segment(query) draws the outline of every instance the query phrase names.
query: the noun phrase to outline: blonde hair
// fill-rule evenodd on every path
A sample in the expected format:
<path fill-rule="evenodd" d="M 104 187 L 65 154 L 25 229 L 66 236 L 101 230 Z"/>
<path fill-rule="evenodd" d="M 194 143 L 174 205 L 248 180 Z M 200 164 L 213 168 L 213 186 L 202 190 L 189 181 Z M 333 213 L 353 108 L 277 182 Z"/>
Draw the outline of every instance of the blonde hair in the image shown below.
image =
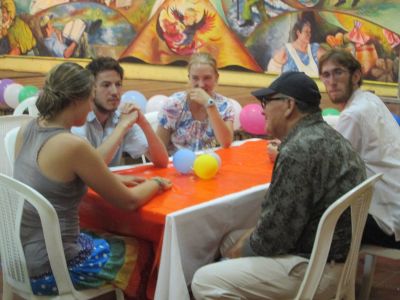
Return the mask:
<path fill-rule="evenodd" d="M 15 0 L 2 0 L 0 3 L 1 8 L 5 8 L 5 9 L 8 13 L 12 21 L 13 20 L 14 20 L 16 16 L 16 7 L 14 1 Z"/>
<path fill-rule="evenodd" d="M 199 52 L 194 54 L 193 54 L 190 59 L 188 65 L 188 71 L 190 74 L 191 67 L 196 64 L 205 64 L 211 66 L 217 75 L 219 74 L 218 72 L 217 63 L 215 59 L 211 54 L 204 52 Z"/>
<path fill-rule="evenodd" d="M 36 104 L 40 114 L 40 117 L 44 119 L 49 119 L 55 116 L 63 110 L 73 102 L 76 101 L 85 100 L 89 98 L 92 92 L 94 84 L 94 78 L 90 71 L 75 63 L 69 62 L 65 62 L 52 68 L 46 78 L 43 90 L 39 96 Z"/>

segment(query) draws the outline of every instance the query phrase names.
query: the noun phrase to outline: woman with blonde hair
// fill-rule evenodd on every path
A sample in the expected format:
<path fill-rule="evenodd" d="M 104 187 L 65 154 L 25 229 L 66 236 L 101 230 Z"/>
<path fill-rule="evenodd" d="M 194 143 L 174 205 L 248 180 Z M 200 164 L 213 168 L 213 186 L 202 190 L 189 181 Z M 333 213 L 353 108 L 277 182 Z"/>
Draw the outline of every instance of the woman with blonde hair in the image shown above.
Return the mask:
<path fill-rule="evenodd" d="M 185 91 L 178 92 L 172 95 L 162 108 L 159 114 L 159 124 L 157 133 L 168 149 L 170 154 L 181 148 L 187 148 L 195 151 L 213 147 L 220 145 L 225 148 L 230 146 L 233 140 L 233 128 L 234 112 L 232 103 L 229 99 L 215 92 L 218 81 L 219 75 L 215 59 L 209 53 L 197 53 L 192 55 L 188 65 L 189 88 Z"/>
<path fill-rule="evenodd" d="M 14 177 L 37 190 L 51 202 L 58 215 L 65 254 L 72 281 L 75 287 L 79 289 L 96 287 L 107 283 L 111 283 L 129 292 L 127 296 L 136 296 L 145 280 L 142 276 L 143 267 L 151 260 L 151 246 L 144 242 L 131 238 L 126 238 L 108 235 L 100 236 L 90 233 L 80 232 L 78 208 L 81 199 L 85 194 L 88 186 L 117 207 L 126 210 L 133 210 L 144 204 L 157 194 L 171 188 L 170 181 L 157 177 L 146 180 L 132 187 L 125 186 L 120 178 L 111 173 L 100 154 L 85 140 L 70 133 L 71 126 L 80 126 L 85 122 L 87 114 L 91 109 L 90 102 L 94 95 L 94 79 L 90 72 L 77 64 L 68 61 L 53 68 L 47 76 L 43 90 L 37 101 L 37 107 L 40 113 L 39 117 L 21 128 L 17 136 L 14 167 Z M 27 261 L 33 292 L 38 295 L 48 295 L 57 294 L 57 288 L 49 263 L 39 218 L 35 209 L 27 203 L 24 208 L 21 227 L 21 237 Z"/>

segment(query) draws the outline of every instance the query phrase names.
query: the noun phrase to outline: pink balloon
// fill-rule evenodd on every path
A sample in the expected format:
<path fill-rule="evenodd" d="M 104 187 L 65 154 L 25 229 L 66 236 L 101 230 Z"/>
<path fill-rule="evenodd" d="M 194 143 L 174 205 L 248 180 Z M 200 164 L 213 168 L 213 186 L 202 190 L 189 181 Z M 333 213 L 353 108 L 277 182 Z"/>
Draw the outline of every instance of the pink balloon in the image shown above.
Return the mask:
<path fill-rule="evenodd" d="M 168 97 L 164 95 L 155 95 L 148 99 L 146 106 L 146 113 L 152 112 L 156 112 L 160 111 L 165 102 L 168 100 Z"/>
<path fill-rule="evenodd" d="M 265 127 L 266 123 L 265 118 L 263 114 L 263 110 L 260 104 L 248 104 L 243 107 L 240 113 L 239 117 L 241 126 L 243 130 L 251 134 L 260 135 L 266 134 Z"/>

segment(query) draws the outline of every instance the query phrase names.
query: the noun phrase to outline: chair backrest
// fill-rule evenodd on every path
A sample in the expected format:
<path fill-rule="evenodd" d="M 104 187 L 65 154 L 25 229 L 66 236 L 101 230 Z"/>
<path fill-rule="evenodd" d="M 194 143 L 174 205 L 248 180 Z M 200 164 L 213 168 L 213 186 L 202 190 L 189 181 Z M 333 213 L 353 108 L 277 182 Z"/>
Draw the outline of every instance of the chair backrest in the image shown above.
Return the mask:
<path fill-rule="evenodd" d="M 33 96 L 26 99 L 17 106 L 14 110 L 13 115 L 23 115 L 26 110 L 28 110 L 28 114 L 31 116 L 37 117 L 39 114 L 39 112 L 36 106 L 37 96 Z"/>
<path fill-rule="evenodd" d="M 147 113 L 145 115 L 146 118 L 150 124 L 153 130 L 154 131 L 156 132 L 158 125 L 158 111 L 155 111 Z M 143 153 L 142 158 L 142 164 L 147 163 L 146 157 Z"/>
<path fill-rule="evenodd" d="M 336 294 L 336 299 L 340 299 L 346 294 L 346 299 L 355 299 L 355 277 L 361 240 L 374 188 L 374 183 L 381 178 L 383 174 L 379 173 L 369 178 L 342 196 L 329 207 L 322 216 L 319 223 L 308 267 L 304 278 L 295 300 L 313 299 L 323 273 L 326 263 L 337 221 L 344 211 L 349 207 L 351 207 L 352 236 L 350 249 L 343 267 Z"/>
<path fill-rule="evenodd" d="M 12 166 L 7 156 L 7 147 L 5 143 L 5 137 L 8 132 L 12 129 L 21 126 L 30 120 L 32 120 L 34 117 L 26 115 L 14 116 L 8 115 L 6 116 L 1 116 L 0 119 L 0 172 L 7 175 L 12 176 Z"/>
<path fill-rule="evenodd" d="M 57 283 L 59 294 L 72 293 L 73 287 L 68 271 L 61 238 L 61 233 L 57 214 L 53 206 L 40 193 L 28 186 L 4 174 L 0 174 L 0 246 L 2 261 L 3 282 L 5 282 L 23 294 L 32 295 L 32 292 L 23 249 L 20 238 L 20 226 L 23 210 L 25 200 L 35 207 L 39 215 L 43 230 L 44 237 L 50 263 L 53 273 Z"/>
<path fill-rule="evenodd" d="M 13 169 L 13 165 L 15 158 L 15 148 L 16 140 L 20 127 L 18 127 L 20 126 L 16 127 L 7 132 L 4 138 L 5 148 L 7 156 L 8 159 L 11 165 L 12 170 Z"/>
<path fill-rule="evenodd" d="M 148 121 L 152 127 L 153 130 L 156 131 L 158 126 L 158 111 L 153 111 L 155 112 L 150 112 L 145 114 L 145 116 Z"/>

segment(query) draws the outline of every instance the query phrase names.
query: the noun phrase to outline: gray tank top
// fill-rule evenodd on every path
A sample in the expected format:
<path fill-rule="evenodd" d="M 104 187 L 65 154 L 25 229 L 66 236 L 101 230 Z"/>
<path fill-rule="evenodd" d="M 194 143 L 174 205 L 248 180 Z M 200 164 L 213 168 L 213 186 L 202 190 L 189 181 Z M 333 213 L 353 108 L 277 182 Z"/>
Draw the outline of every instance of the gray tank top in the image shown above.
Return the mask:
<path fill-rule="evenodd" d="M 77 256 L 81 248 L 77 241 L 79 234 L 79 214 L 78 209 L 81 198 L 86 193 L 87 188 L 83 181 L 79 178 L 67 183 L 57 182 L 46 177 L 41 171 L 38 165 L 37 160 L 38 154 L 43 145 L 52 137 L 58 134 L 68 132 L 65 128 L 43 128 L 38 125 L 37 120 L 32 120 L 28 125 L 24 133 L 23 142 L 20 153 L 17 156 L 14 163 L 14 178 L 32 187 L 42 194 L 54 207 L 58 215 L 65 254 L 67 261 Z M 28 271 L 31 277 L 40 275 L 51 271 L 44 240 L 44 238 L 39 217 L 35 209 L 29 203 L 25 203 L 24 208 L 21 226 L 21 238 L 27 260 Z"/>

